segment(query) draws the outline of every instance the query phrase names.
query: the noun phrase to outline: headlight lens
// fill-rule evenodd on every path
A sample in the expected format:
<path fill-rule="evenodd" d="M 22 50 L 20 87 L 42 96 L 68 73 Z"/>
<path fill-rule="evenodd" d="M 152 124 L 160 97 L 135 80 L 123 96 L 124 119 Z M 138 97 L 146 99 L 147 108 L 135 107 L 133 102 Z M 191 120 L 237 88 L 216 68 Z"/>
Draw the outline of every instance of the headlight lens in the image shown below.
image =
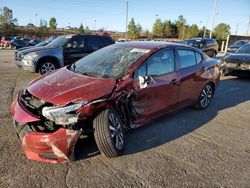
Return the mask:
<path fill-rule="evenodd" d="M 31 60 L 37 57 L 38 56 L 37 53 L 33 52 L 29 53 L 23 56 L 23 59 L 26 59 Z"/>
<path fill-rule="evenodd" d="M 55 121 L 56 124 L 61 124 L 76 123 L 77 119 L 76 114 L 69 114 L 67 113 L 73 112 L 77 110 L 88 103 L 87 101 L 84 102 L 76 104 L 69 105 L 64 107 L 52 106 L 54 107 L 44 107 L 42 110 L 42 115 L 52 121 Z"/>

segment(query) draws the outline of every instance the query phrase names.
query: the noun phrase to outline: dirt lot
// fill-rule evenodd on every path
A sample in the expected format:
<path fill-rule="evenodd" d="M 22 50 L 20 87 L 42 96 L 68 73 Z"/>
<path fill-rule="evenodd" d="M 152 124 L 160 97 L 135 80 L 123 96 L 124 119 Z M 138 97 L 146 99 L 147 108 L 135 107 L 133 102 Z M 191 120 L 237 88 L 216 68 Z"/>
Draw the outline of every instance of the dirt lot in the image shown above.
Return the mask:
<path fill-rule="evenodd" d="M 145 127 L 130 132 L 127 136 L 127 149 L 122 157 L 109 159 L 100 154 L 93 140 L 89 139 L 78 141 L 76 155 L 77 161 L 61 164 L 48 164 L 31 161 L 26 158 L 20 147 L 20 143 L 15 133 L 9 111 L 13 94 L 39 75 L 18 70 L 14 63 L 14 52 L 10 50 L 0 50 L 0 156 L 0 187 L 115 187 L 195 187 L 250 187 L 250 80 L 233 77 L 222 78 L 220 86 L 210 107 L 203 111 L 198 111 L 188 108 Z"/>

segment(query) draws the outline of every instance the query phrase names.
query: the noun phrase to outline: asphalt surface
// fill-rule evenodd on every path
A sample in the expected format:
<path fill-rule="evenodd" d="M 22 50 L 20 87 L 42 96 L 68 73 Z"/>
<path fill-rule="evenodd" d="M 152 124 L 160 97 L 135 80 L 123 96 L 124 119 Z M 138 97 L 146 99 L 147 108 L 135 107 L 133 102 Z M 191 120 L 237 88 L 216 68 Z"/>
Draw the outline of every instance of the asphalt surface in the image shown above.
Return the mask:
<path fill-rule="evenodd" d="M 30 81 L 40 75 L 26 72 L 17 69 L 14 63 L 14 52 L 10 50 L 0 50 L 0 187 L 51 187 L 55 188 L 70 187 L 250 187 L 250 79 L 240 79 L 236 77 L 222 77 L 221 83 L 211 104 L 207 110 L 199 111 L 190 108 L 184 109 L 145 127 L 129 132 L 127 136 L 127 142 L 125 154 L 119 158 L 109 159 L 99 153 L 93 139 L 82 139 L 77 143 L 76 154 L 77 161 L 60 164 L 50 164 L 35 162 L 27 159 L 20 147 L 20 143 L 13 127 L 10 112 L 10 106 L 13 96 L 17 91 L 25 86 Z"/>

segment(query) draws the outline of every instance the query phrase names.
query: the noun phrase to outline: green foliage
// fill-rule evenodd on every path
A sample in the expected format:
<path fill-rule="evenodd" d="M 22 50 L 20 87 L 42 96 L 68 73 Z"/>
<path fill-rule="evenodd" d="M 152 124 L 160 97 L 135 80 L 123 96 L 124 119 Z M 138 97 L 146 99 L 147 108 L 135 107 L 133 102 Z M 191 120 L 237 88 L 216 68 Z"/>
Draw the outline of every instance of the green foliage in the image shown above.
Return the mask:
<path fill-rule="evenodd" d="M 91 34 L 91 31 L 88 26 L 87 26 L 84 31 L 85 34 Z"/>
<path fill-rule="evenodd" d="M 7 7 L 3 7 L 3 9 L 0 9 L 0 27 L 4 29 L 12 28 L 17 25 L 17 19 L 15 18 L 13 18 L 13 14 L 12 10 Z"/>
<path fill-rule="evenodd" d="M 158 37 L 162 37 L 163 36 L 164 24 L 160 21 L 162 20 L 158 18 L 154 21 L 156 22 L 153 24 L 153 32 L 154 36 Z"/>
<path fill-rule="evenodd" d="M 78 30 L 79 30 L 79 33 L 82 34 L 84 33 L 84 28 L 82 22 L 81 24 Z"/>
<path fill-rule="evenodd" d="M 40 19 L 40 22 L 39 27 L 37 33 L 38 36 L 41 37 L 46 37 L 48 35 L 49 31 L 47 25 L 47 21 L 43 19 Z"/>
<path fill-rule="evenodd" d="M 164 28 L 163 29 L 163 36 L 167 38 L 172 38 L 178 36 L 178 32 L 176 24 L 171 22 L 171 20 L 166 20 L 163 24 Z"/>
<path fill-rule="evenodd" d="M 180 15 L 176 21 L 175 20 L 176 27 L 177 25 L 178 34 L 178 38 L 182 40 L 183 40 L 185 36 L 186 24 L 186 20 L 183 15 Z"/>
<path fill-rule="evenodd" d="M 131 19 L 128 25 L 128 33 L 127 33 L 129 38 L 132 39 L 137 39 L 140 35 L 141 31 L 142 33 L 142 28 L 140 24 L 139 23 L 135 24 L 135 22 L 134 18 L 131 18 Z"/>
<path fill-rule="evenodd" d="M 196 24 L 192 24 L 192 25 L 187 27 L 185 34 L 185 38 L 189 38 L 198 37 L 199 35 L 199 29 L 197 25 Z"/>
<path fill-rule="evenodd" d="M 231 29 L 230 25 L 229 25 L 225 23 L 221 23 L 219 24 L 214 28 L 213 35 L 216 39 L 226 39 L 229 34 L 230 36 L 230 29 Z"/>
<path fill-rule="evenodd" d="M 55 17 L 51 17 L 53 18 L 50 18 L 49 24 L 50 28 L 52 31 L 56 30 L 57 26 L 56 18 Z"/>

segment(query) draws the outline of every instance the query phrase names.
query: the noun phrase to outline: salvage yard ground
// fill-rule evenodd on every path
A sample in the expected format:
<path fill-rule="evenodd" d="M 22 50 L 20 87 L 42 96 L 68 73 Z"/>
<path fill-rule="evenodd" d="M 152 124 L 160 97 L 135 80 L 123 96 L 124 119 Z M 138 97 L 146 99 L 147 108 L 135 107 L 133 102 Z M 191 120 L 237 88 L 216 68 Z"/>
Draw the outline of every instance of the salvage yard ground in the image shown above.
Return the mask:
<path fill-rule="evenodd" d="M 13 96 L 18 91 L 39 75 L 30 73 L 17 69 L 14 63 L 14 50 L 0 50 L 0 174 L 0 187 L 97 187 L 187 187 L 250 187 L 250 79 L 240 79 L 236 77 L 222 77 L 220 86 L 209 108 L 203 111 L 199 111 L 189 108 L 180 111 L 148 126 L 127 133 L 127 144 L 125 154 L 119 158 L 109 159 L 99 153 L 93 139 L 82 139 L 77 143 L 76 154 L 77 161 L 60 164 L 48 164 L 31 161 L 26 158 L 20 147 L 20 143 L 13 127 L 10 112 L 10 106 Z"/>

